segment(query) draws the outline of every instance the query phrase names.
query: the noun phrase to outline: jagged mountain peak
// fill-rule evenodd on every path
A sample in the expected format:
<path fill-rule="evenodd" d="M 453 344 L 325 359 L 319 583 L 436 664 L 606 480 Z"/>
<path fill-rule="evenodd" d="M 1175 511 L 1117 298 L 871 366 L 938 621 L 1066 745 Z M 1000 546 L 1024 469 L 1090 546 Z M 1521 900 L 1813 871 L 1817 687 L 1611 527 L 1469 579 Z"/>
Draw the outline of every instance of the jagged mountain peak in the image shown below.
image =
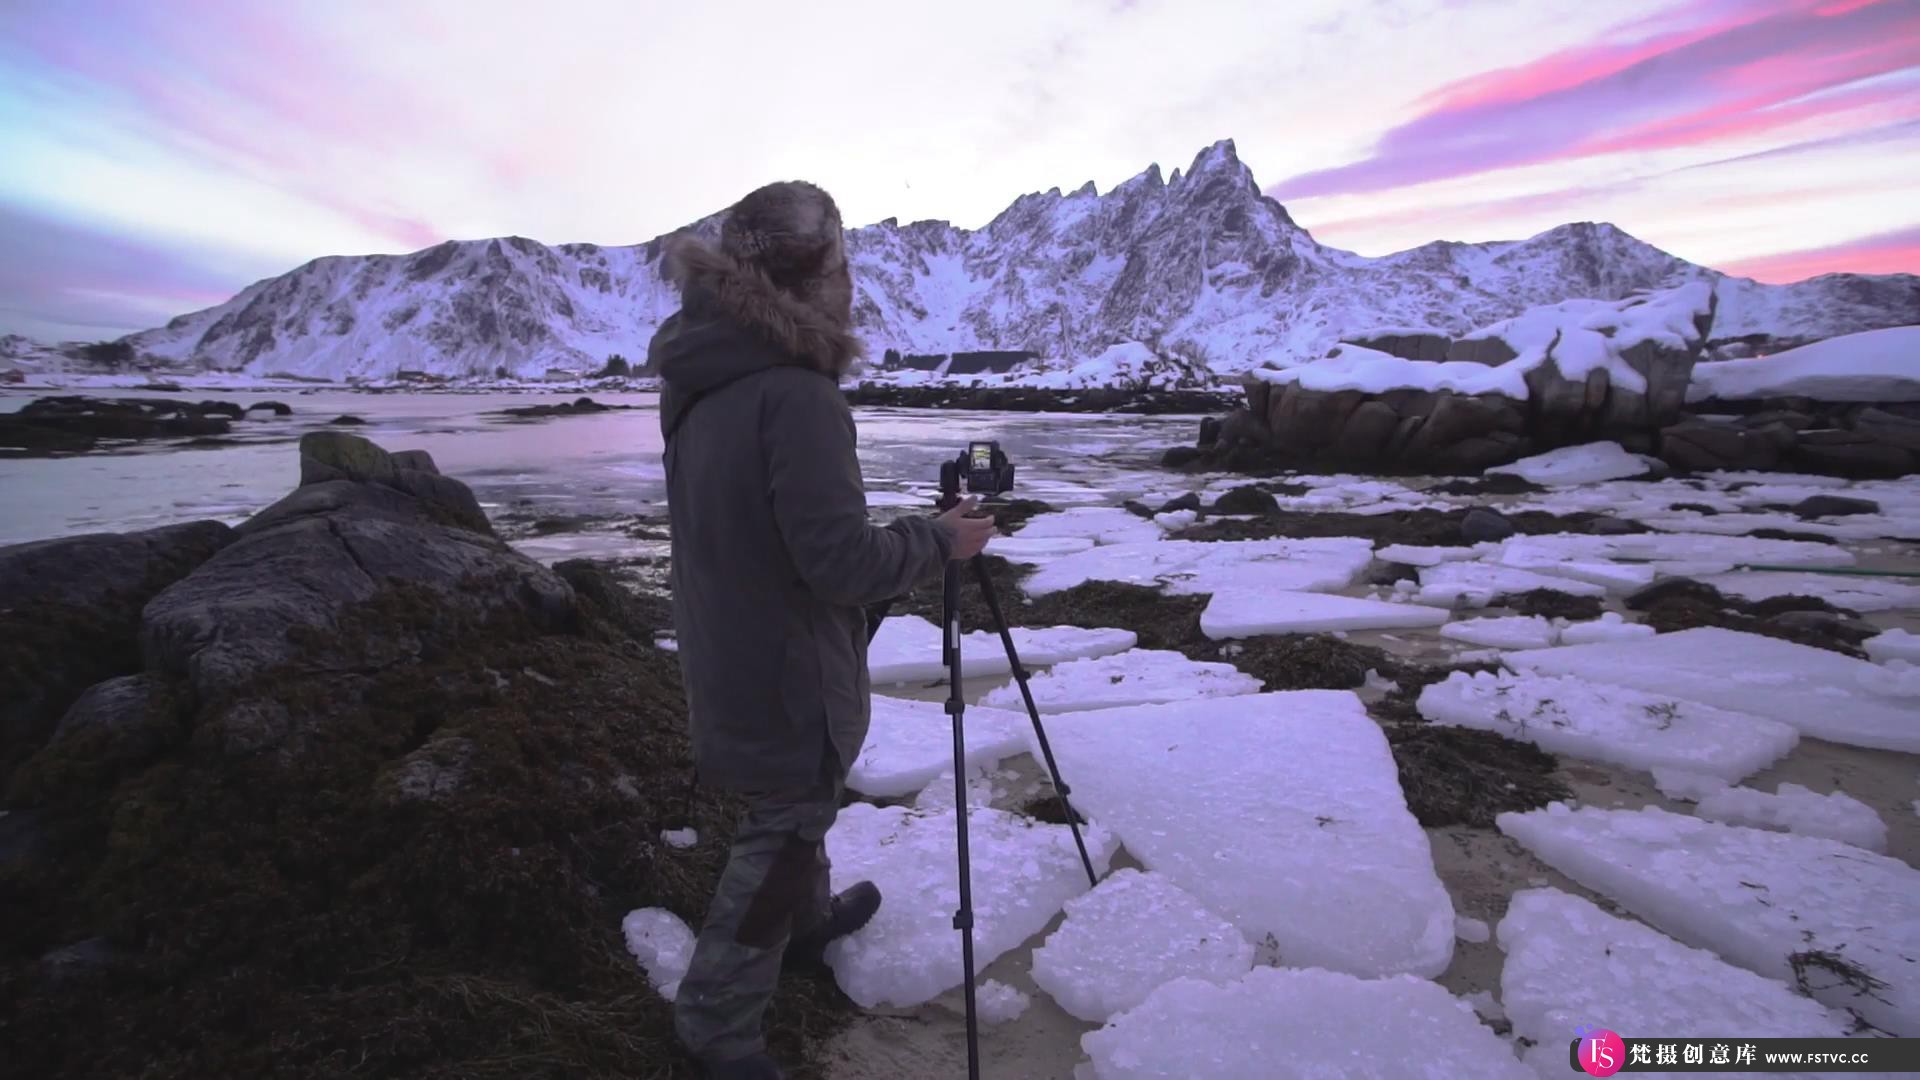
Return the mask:
<path fill-rule="evenodd" d="M 1322 246 L 1260 189 L 1232 140 L 1223 138 L 1165 179 L 1156 163 L 1102 195 L 1091 181 L 1065 196 L 1059 186 L 1021 196 L 977 231 L 933 219 L 902 225 L 894 218 L 847 231 L 856 284 L 855 322 L 873 352 L 940 353 L 978 349 L 1030 350 L 1061 361 L 1089 357 L 1128 340 L 1226 373 L 1269 361 L 1317 358 L 1341 336 L 1384 325 L 1420 325 L 1458 334 L 1568 297 L 1615 299 L 1683 279 L 1720 281 L 1721 321 L 1751 333 L 1802 339 L 1920 321 L 1920 280 L 1837 275 L 1788 287 L 1728 282 L 1603 222 L 1572 222 L 1519 241 L 1472 244 L 1438 241 L 1376 259 Z M 223 304 L 124 339 L 151 359 L 337 378 L 422 370 L 454 375 L 597 370 L 611 353 L 640 358 L 657 324 L 679 306 L 676 292 L 659 277 L 663 236 L 639 245 L 544 244 L 515 236 L 442 243 L 407 255 L 318 258 L 283 276 L 258 282 Z M 723 218 L 717 212 L 682 229 L 711 236 Z"/>

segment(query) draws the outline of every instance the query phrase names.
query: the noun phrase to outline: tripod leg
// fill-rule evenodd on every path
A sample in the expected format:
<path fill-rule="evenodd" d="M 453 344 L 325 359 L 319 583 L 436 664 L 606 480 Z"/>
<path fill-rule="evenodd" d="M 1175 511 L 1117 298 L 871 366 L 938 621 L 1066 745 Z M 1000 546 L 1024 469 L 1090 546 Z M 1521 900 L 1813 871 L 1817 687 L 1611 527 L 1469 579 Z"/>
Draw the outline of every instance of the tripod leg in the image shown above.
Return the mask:
<path fill-rule="evenodd" d="M 965 980 L 964 986 L 969 1080 L 978 1080 L 979 1074 L 976 1000 L 968 827 L 969 810 L 967 793 L 963 721 L 964 709 L 959 602 L 959 564 L 950 561 L 945 568 L 943 606 L 943 657 L 947 662 L 949 674 L 949 695 L 945 709 L 952 719 L 958 867 L 959 908 L 953 919 L 954 929 L 961 931 Z"/>
<path fill-rule="evenodd" d="M 1079 830 L 1078 818 L 1069 801 L 1070 790 L 1060 773 L 1028 684 L 1029 676 L 1019 657 L 983 557 L 976 555 L 972 560 L 972 567 L 1001 639 L 1034 729 L 1043 757 L 1080 855 L 1091 887 L 1098 884 L 1087 848 Z"/>

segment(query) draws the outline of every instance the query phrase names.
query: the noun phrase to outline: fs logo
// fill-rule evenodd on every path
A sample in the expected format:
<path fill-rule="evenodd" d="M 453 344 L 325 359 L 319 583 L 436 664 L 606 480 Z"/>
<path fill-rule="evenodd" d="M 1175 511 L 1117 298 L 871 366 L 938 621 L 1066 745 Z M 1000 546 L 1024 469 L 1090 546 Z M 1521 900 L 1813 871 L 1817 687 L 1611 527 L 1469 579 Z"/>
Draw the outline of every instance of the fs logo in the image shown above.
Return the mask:
<path fill-rule="evenodd" d="M 1611 1077 L 1627 1063 L 1624 1042 L 1616 1033 L 1590 1025 L 1581 1025 L 1575 1028 L 1575 1035 L 1579 1039 L 1577 1058 L 1581 1069 L 1590 1075 L 1598 1077 Z"/>

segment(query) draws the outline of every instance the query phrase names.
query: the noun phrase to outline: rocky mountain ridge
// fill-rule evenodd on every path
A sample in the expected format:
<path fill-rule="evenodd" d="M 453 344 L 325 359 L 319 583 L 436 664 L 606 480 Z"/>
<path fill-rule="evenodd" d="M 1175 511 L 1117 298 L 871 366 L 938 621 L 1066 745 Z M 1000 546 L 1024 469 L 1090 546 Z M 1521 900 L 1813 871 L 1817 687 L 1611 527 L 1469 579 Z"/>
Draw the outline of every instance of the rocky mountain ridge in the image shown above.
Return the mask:
<path fill-rule="evenodd" d="M 1201 150 L 1188 169 L 1163 177 L 1157 164 L 1102 195 L 1093 185 L 1024 195 L 981 229 L 889 219 L 848 232 L 857 283 L 856 322 L 876 358 L 886 349 L 919 354 L 1018 348 L 1061 360 L 1084 360 L 1129 340 L 1227 375 L 1269 362 L 1314 359 L 1343 338 L 1387 328 L 1430 329 L 1457 336 L 1536 306 L 1573 298 L 1613 299 L 1698 279 L 1715 282 L 1723 340 L 1792 344 L 1879 327 L 1920 323 L 1920 277 L 1839 274 L 1779 287 L 1733 278 L 1675 257 L 1608 224 L 1570 223 L 1517 242 L 1470 244 L 1440 241 L 1375 259 L 1323 245 L 1260 188 L 1230 139 Z M 139 359 L 168 365 L 346 379 L 417 371 L 446 376 L 539 376 L 550 370 L 593 372 L 613 354 L 639 361 L 657 324 L 677 306 L 676 292 L 659 277 L 663 237 L 633 246 L 546 245 L 521 237 L 446 242 L 409 255 L 329 256 L 249 287 L 230 301 L 125 339 Z M 712 233 L 719 214 L 687 227 Z"/>

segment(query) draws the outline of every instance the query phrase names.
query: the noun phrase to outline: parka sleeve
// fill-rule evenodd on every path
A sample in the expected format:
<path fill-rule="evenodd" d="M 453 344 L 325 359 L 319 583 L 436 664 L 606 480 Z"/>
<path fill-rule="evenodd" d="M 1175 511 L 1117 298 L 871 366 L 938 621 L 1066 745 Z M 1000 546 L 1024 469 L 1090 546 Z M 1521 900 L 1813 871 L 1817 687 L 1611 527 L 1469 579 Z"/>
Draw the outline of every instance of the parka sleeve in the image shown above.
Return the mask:
<path fill-rule="evenodd" d="M 869 522 L 851 412 L 835 381 L 821 375 L 797 370 L 778 379 L 778 385 L 764 399 L 761 438 L 775 519 L 789 554 L 809 588 L 828 602 L 846 606 L 868 605 L 897 597 L 939 572 L 949 558 L 954 540 L 950 530 L 928 517 L 905 517 L 882 528 Z"/>

